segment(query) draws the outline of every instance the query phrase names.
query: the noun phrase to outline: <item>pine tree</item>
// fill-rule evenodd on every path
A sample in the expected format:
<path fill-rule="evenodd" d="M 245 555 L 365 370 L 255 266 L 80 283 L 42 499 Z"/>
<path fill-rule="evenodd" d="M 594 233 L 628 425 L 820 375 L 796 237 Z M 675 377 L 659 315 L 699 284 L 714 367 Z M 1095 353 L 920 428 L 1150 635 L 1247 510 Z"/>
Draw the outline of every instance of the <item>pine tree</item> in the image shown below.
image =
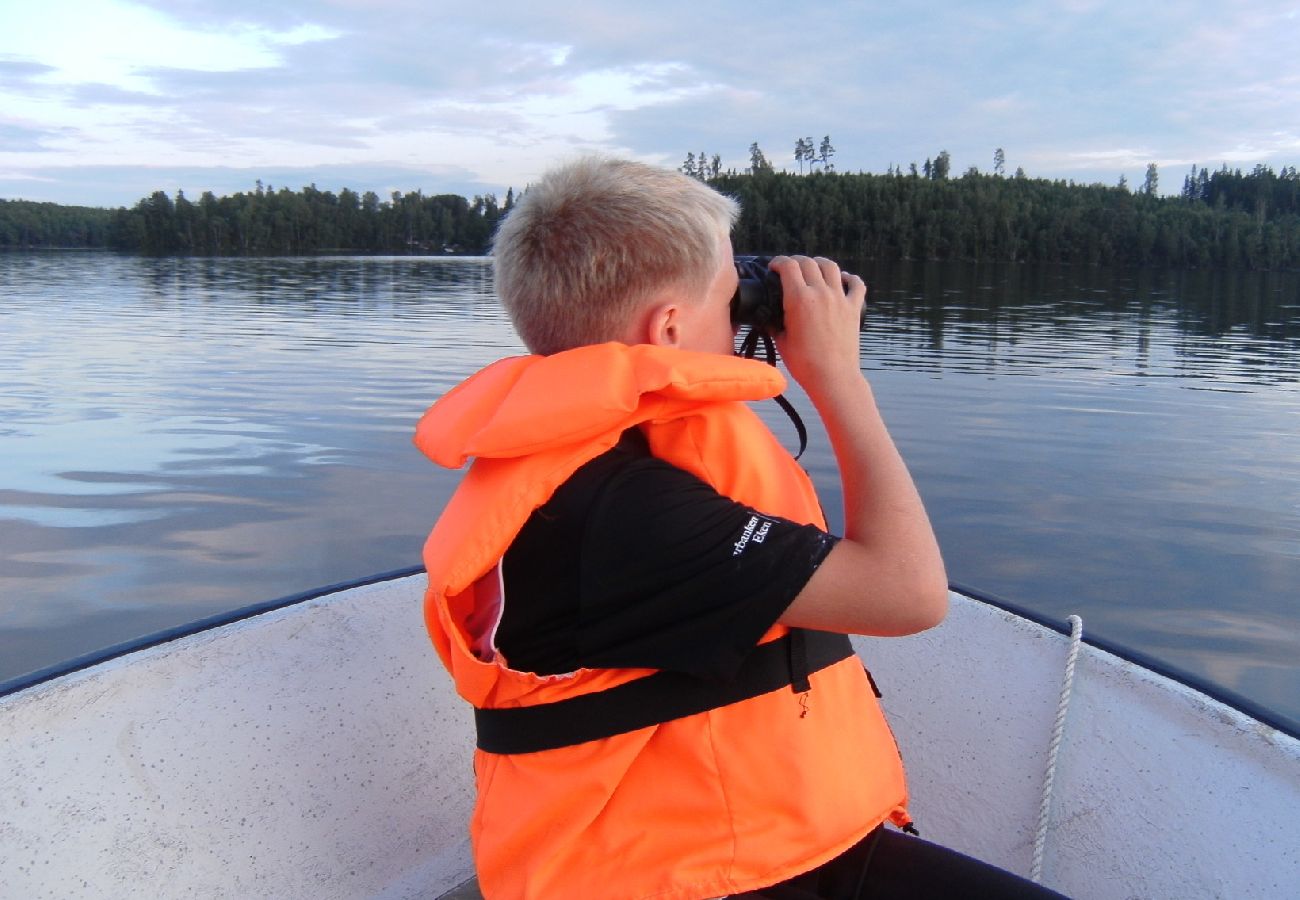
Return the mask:
<path fill-rule="evenodd" d="M 833 167 L 830 162 L 830 157 L 834 155 L 835 151 L 830 141 L 829 134 L 823 137 L 819 150 L 819 159 L 823 166 L 824 171 L 833 171 Z"/>
<path fill-rule="evenodd" d="M 809 151 L 807 144 L 803 138 L 799 138 L 796 142 L 794 150 L 794 157 L 799 166 L 800 174 L 803 174 L 804 161 Z"/>
<path fill-rule="evenodd" d="M 951 160 L 949 152 L 943 149 L 935 159 L 931 170 L 931 174 L 934 180 L 943 180 L 947 179 L 949 172 Z"/>
<path fill-rule="evenodd" d="M 1152 161 L 1147 168 L 1143 189 L 1143 193 L 1148 196 L 1155 196 L 1158 191 L 1158 171 L 1157 164 Z"/>

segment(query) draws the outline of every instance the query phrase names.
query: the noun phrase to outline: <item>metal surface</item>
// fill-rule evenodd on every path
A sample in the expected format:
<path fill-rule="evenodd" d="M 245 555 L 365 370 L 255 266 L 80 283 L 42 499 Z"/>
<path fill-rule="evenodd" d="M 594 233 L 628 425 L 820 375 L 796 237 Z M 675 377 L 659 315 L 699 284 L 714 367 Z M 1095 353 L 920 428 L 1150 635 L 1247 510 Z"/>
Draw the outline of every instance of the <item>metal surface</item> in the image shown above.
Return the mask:
<path fill-rule="evenodd" d="M 416 575 L 276 604 L 268 611 L 103 660 L 0 697 L 0 897 L 438 897 L 472 876 L 465 826 L 472 806 L 471 719 L 432 653 L 419 613 L 424 577 Z M 1059 758 L 1043 881 L 1074 897 L 1279 897 L 1300 895 L 1300 741 L 1190 688 L 1094 646 L 1083 646 Z M 877 680 L 909 768 L 915 816 L 925 836 L 1021 873 L 1028 872 L 1048 746 L 1066 652 L 1066 637 L 1005 610 L 953 594 L 949 620 L 933 631 L 906 639 L 853 639 Z"/>
<path fill-rule="evenodd" d="M 1075 898 L 1171 897 L 1300 897 L 1300 741 L 1182 684 L 1085 642 L 1077 662 L 1073 695 L 1057 766 L 1044 869 L 1044 883 Z M 1067 637 L 1007 611 L 955 594 L 947 621 L 932 631 L 903 639 L 853 639 L 884 694 L 883 702 L 907 762 L 913 811 L 923 836 L 1028 876 L 1049 742 L 1068 645 Z"/>
<path fill-rule="evenodd" d="M 307 601 L 123 656 L 0 699 L 0 897 L 153 897 L 402 898 L 435 897 L 472 875 L 465 825 L 472 805 L 471 738 L 469 711 L 450 691 L 421 623 L 422 577 L 409 577 Z"/>

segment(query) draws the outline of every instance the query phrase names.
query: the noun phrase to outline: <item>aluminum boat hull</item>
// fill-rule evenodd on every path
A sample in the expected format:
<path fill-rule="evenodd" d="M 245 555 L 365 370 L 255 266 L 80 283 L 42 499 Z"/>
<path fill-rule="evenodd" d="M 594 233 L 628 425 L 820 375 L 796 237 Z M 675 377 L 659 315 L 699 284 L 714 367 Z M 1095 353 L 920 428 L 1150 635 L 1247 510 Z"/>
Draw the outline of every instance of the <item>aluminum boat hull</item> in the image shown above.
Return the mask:
<path fill-rule="evenodd" d="M 249 610 L 235 621 L 203 623 L 128 652 L 0 686 L 0 825 L 0 897 L 120 897 L 435 898 L 473 876 L 466 824 L 473 803 L 471 718 L 433 654 L 420 617 L 423 575 L 407 574 Z M 1150 669 L 1085 642 L 1080 651 L 1057 763 L 1042 862 L 1043 882 L 1073 897 L 1300 897 L 1300 741 L 1284 726 L 1274 726 Z M 913 813 L 925 836 L 1022 874 L 1029 874 L 1069 638 L 1047 626 L 956 592 L 948 619 L 938 629 L 905 639 L 854 639 L 876 679 L 908 767 Z"/>

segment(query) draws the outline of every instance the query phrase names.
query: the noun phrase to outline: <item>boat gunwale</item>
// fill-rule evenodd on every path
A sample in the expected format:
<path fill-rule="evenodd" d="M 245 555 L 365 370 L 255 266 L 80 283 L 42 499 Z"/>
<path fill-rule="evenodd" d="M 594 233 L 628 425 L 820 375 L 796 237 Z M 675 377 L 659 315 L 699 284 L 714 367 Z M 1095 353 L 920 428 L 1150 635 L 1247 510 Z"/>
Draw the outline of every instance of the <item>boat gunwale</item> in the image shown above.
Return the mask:
<path fill-rule="evenodd" d="M 1266 707 L 1230 689 L 1139 650 L 1089 632 L 1085 629 L 1081 637 L 1081 642 L 1196 691 L 1296 740 L 1300 740 L 1300 721 Z M 1068 622 L 1029 609 L 1021 605 L 992 594 L 953 582 L 949 584 L 950 590 L 974 600 L 1023 618 L 1067 637 L 1072 633 Z"/>
<path fill-rule="evenodd" d="M 320 587 L 219 613 L 102 648 L 0 682 L 0 699 L 130 654 L 333 594 L 422 574 L 424 566 L 410 566 Z M 1292 738 L 1300 740 L 1300 722 L 1266 707 L 1238 693 L 1143 652 L 1085 631 L 1081 642 L 1190 688 Z M 1068 637 L 1071 631 L 1068 622 L 1031 610 L 1019 604 L 957 582 L 949 582 L 950 590 L 975 601 L 1009 613 Z"/>
<path fill-rule="evenodd" d="M 426 570 L 422 566 L 412 566 L 336 583 L 218 613 L 91 651 L 52 665 L 0 681 L 0 699 L 56 679 L 141 651 L 282 609 L 301 604 L 333 594 L 422 574 Z"/>

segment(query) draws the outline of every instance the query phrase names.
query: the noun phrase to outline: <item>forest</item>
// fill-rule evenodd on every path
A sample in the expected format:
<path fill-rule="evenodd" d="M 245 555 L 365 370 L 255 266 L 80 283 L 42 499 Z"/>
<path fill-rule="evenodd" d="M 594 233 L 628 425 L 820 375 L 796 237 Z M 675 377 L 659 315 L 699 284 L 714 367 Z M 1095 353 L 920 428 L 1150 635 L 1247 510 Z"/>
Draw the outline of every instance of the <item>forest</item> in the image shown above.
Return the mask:
<path fill-rule="evenodd" d="M 0 249 L 53 247 L 64 248 L 102 248 L 155 255 L 293 255 L 335 251 L 428 254 L 480 254 L 486 252 L 498 220 L 513 203 L 513 191 L 502 206 L 492 194 L 470 200 L 461 196 L 395 192 L 384 202 L 373 191 L 360 194 L 344 187 L 337 195 L 311 185 L 295 192 L 283 187 L 277 190 L 258 181 L 255 190 L 218 198 L 206 191 L 196 203 L 178 191 L 174 199 L 160 190 L 129 208 L 109 210 L 20 201 L 0 201 Z"/>
<path fill-rule="evenodd" d="M 1292 167 L 1279 174 L 1263 166 L 1251 172 L 1198 170 L 1188 176 L 1180 195 L 1163 197 L 1156 195 L 1157 172 L 1150 166 L 1146 185 L 1132 192 L 1123 184 L 1113 187 L 969 171 L 957 179 L 946 178 L 943 166 L 926 161 L 930 174 L 897 170 L 885 175 L 812 172 L 803 176 L 763 171 L 709 177 L 709 183 L 740 200 L 744 211 L 735 231 L 735 245 L 758 253 L 794 249 L 848 259 L 903 259 L 1070 263 L 1091 265 L 1280 269 L 1300 267 L 1300 178 Z"/>
<path fill-rule="evenodd" d="M 0 249 L 37 248 L 102 248 L 108 245 L 109 224 L 114 214 L 110 209 L 62 205 L 53 203 L 0 199 Z"/>
<path fill-rule="evenodd" d="M 690 155 L 681 170 L 740 200 L 744 211 L 735 231 L 736 252 L 800 252 L 852 259 L 917 259 L 1063 263 L 1097 265 L 1279 269 L 1300 267 L 1300 179 L 1295 168 L 1211 171 L 1193 166 L 1178 195 L 1160 196 L 1155 164 L 1139 188 L 1029 178 L 1021 169 L 1008 177 L 997 154 L 993 174 L 972 169 L 952 178 L 946 151 L 907 171 L 892 166 L 886 174 L 834 172 L 828 137 L 818 150 L 800 140 L 798 173 L 776 171 L 753 144 L 749 169 L 722 172 L 717 156 Z M 372 192 L 273 189 L 258 182 L 254 190 L 217 198 L 208 191 L 197 202 L 158 191 L 129 208 L 110 210 L 0 199 L 0 248 L 83 247 L 168 255 L 302 254 L 333 251 L 436 254 L 487 253 L 496 224 L 515 202 L 513 188 L 505 198 L 394 192 L 384 201 Z"/>

